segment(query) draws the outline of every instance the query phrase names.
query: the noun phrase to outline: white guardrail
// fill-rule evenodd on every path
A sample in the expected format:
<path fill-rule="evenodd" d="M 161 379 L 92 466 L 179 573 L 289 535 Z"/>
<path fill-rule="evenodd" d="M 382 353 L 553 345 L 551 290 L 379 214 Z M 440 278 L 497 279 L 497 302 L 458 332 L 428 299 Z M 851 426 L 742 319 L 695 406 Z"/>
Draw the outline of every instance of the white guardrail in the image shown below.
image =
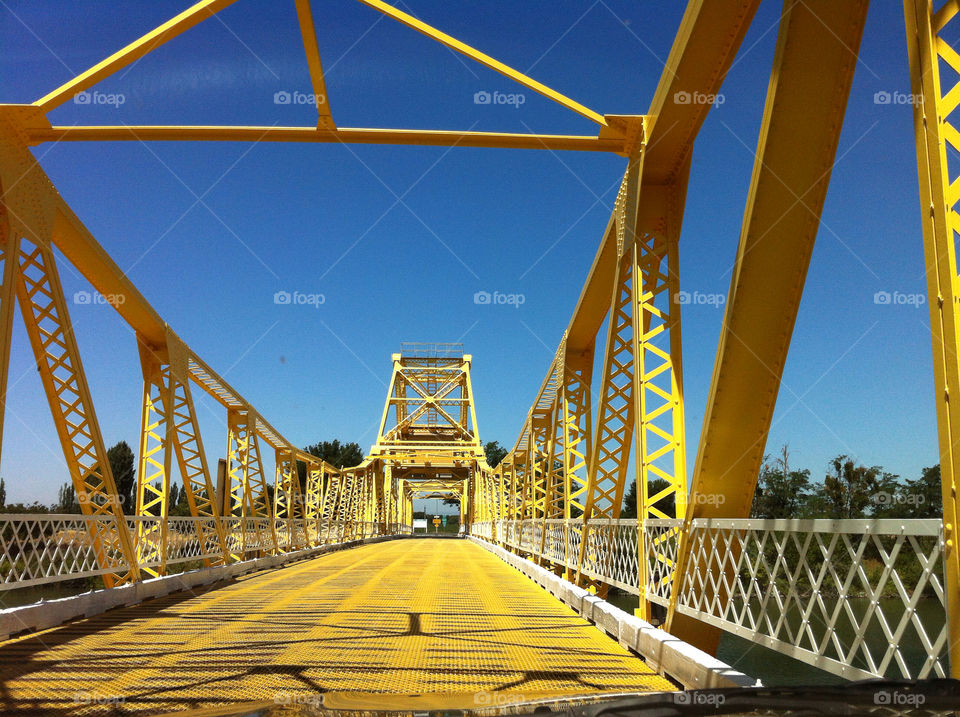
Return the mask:
<path fill-rule="evenodd" d="M 0 591 L 91 577 L 125 570 L 114 515 L 88 516 L 76 514 L 0 514 Z M 304 547 L 345 542 L 356 539 L 411 532 L 409 526 L 390 524 L 384 533 L 377 522 L 367 522 L 322 526 L 318 523 L 307 526 L 303 520 L 225 517 L 221 520 L 228 556 L 267 554 L 292 551 Z M 168 575 L 191 568 L 204 561 L 218 562 L 224 559 L 215 518 L 169 517 L 167 523 L 165 563 Z M 139 567 L 155 569 L 163 563 L 160 517 L 127 517 L 127 526 L 136 547 Z"/>
<path fill-rule="evenodd" d="M 691 521 L 687 536 L 689 552 L 676 600 L 675 611 L 849 679 L 877 677 L 921 678 L 948 675 L 946 610 L 943 571 L 943 529 L 941 520 L 860 519 L 856 520 L 785 520 L 715 519 Z M 584 530 L 583 520 L 497 521 L 473 525 L 472 534 L 529 556 L 577 571 L 583 532 L 587 541 L 581 573 L 638 596 L 638 520 L 590 520 Z M 677 582 L 674 578 L 683 520 L 650 519 L 646 521 L 645 596 L 651 602 L 668 608 Z"/>

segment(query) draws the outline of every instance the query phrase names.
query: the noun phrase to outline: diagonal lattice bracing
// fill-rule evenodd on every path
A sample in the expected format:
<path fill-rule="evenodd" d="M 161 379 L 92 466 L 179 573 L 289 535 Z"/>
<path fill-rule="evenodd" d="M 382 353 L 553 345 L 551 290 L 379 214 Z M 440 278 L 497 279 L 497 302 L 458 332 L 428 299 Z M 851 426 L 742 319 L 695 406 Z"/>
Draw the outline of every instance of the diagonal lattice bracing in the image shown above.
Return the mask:
<path fill-rule="evenodd" d="M 17 296 L 78 501 L 84 514 L 95 516 L 112 516 L 112 521 L 90 521 L 91 539 L 108 586 L 138 579 L 139 573 L 136 555 L 110 469 L 109 463 L 66 308 L 66 303 L 50 246 L 41 240 L 37 244 L 22 239 L 17 270 Z"/>

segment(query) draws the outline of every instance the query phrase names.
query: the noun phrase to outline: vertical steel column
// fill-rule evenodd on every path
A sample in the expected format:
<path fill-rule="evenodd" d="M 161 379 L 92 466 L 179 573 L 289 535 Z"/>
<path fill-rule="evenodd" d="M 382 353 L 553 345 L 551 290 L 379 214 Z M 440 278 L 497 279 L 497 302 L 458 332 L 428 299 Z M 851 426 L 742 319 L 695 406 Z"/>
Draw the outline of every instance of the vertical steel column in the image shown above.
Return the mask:
<path fill-rule="evenodd" d="M 136 525 L 136 544 L 138 561 L 143 571 L 154 576 L 166 574 L 169 504 L 174 433 L 169 411 L 173 404 L 173 384 L 168 361 L 160 356 L 142 341 L 138 340 L 144 382 L 141 417 L 139 451 L 139 467 L 137 475 L 135 515 L 140 519 Z M 159 517 L 159 524 L 150 519 Z"/>
<path fill-rule="evenodd" d="M 0 341 L 0 457 L 2 457 L 2 441 L 4 424 L 12 334 L 13 320 L 16 293 L 17 259 L 19 253 L 20 231 L 14 229 L 3 206 L 0 206 L 0 263 L 2 267 L 0 271 Z M 0 195 L 6 203 L 7 197 L 3 195 L 2 181 L 0 183 Z"/>
<path fill-rule="evenodd" d="M 587 578 L 582 571 L 590 553 L 591 533 L 590 520 L 598 518 L 617 519 L 620 513 L 634 429 L 633 306 L 633 242 L 627 243 L 627 233 L 623 226 L 631 227 L 630 236 L 632 240 L 635 213 L 630 217 L 626 216 L 627 197 L 637 195 L 642 162 L 635 162 L 629 167 L 621 188 L 616 209 L 618 258 L 615 283 L 612 288 L 607 336 L 595 438 L 588 466 L 586 496 L 581 528 L 581 538 L 576 578 L 578 585 L 593 585 L 603 591 L 603 585 Z"/>
<path fill-rule="evenodd" d="M 950 24 L 950 33 L 955 33 L 960 5 L 948 1 L 935 13 L 930 0 L 904 0 L 908 49 L 913 96 L 922 100 L 913 102 L 925 260 L 930 312 L 939 443 L 944 532 L 946 543 L 944 559 L 951 676 L 960 679 L 960 552 L 957 545 L 960 498 L 958 491 L 960 428 L 960 311 L 960 279 L 958 275 L 955 238 L 959 227 L 960 174 L 948 163 L 948 146 L 956 156 L 960 149 L 960 132 L 950 119 L 960 101 L 960 88 L 954 83 L 948 90 L 942 85 L 941 62 L 955 73 L 960 73 L 960 55 L 941 34 Z"/>

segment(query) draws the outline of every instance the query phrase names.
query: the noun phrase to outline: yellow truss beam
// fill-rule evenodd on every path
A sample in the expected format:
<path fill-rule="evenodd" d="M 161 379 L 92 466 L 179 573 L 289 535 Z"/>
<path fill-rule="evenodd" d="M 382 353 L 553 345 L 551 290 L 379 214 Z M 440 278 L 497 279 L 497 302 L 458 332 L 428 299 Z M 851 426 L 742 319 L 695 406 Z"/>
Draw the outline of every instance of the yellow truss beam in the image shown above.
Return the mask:
<path fill-rule="evenodd" d="M 461 54 L 491 69 L 602 126 L 608 124 L 603 116 L 543 84 L 478 50 L 402 11 L 380 0 L 358 0 L 363 4 L 374 9 Z"/>
<path fill-rule="evenodd" d="M 704 102 L 681 101 L 687 99 L 716 96 L 740 46 L 760 0 L 691 0 L 688 4 L 642 129 L 643 139 L 647 144 L 641 192 L 645 199 L 671 185 L 685 185 L 693 143 L 712 105 Z M 609 304 L 609 288 L 614 281 L 618 256 L 612 215 L 568 327 L 568 356 L 591 350 Z M 674 197 L 682 214 L 684 196 Z"/>
<path fill-rule="evenodd" d="M 723 494 L 725 501 L 693 502 L 693 517 L 743 517 L 748 516 L 796 315 L 830 177 L 867 8 L 866 0 L 838 3 L 831 0 L 810 0 L 785 6 L 773 71 L 776 82 L 770 85 L 723 324 L 693 477 L 692 500 L 699 494 Z"/>
<path fill-rule="evenodd" d="M 75 95 L 85 90 L 126 66 L 134 62 L 158 47 L 233 3 L 236 0 L 202 0 L 82 73 L 36 101 L 34 104 L 47 112 L 68 101 Z"/>
<path fill-rule="evenodd" d="M 781 19 L 778 41 L 741 233 L 694 470 L 687 518 L 748 517 L 784 366 L 831 173 L 868 5 L 867 0 L 807 0 L 801 3 L 785 3 Z M 720 631 L 671 612 L 667 630 L 708 651 L 715 650 Z M 677 575 L 684 575 L 688 545 L 681 539 Z"/>
<path fill-rule="evenodd" d="M 957 2 L 947 2 L 935 14 L 930 0 L 904 0 L 912 94 L 923 101 L 913 103 L 927 284 L 928 290 L 938 426 L 944 535 L 947 548 L 944 555 L 946 581 L 951 677 L 960 678 L 960 576 L 960 552 L 957 548 L 957 522 L 960 517 L 960 496 L 957 489 L 960 470 L 960 402 L 950 399 L 960 395 L 960 313 L 958 309 L 960 290 L 954 235 L 959 221 L 957 172 L 948 161 L 948 156 L 960 151 L 960 138 L 953 115 L 957 104 L 958 85 L 941 81 L 941 69 L 948 67 L 955 73 L 960 71 L 960 58 L 950 38 L 955 36 L 960 6 Z"/>
<path fill-rule="evenodd" d="M 295 0 L 297 14 L 305 49 L 306 57 L 318 114 L 318 128 L 333 130 L 335 126 L 331 114 L 314 24 L 311 8 L 310 0 Z"/>

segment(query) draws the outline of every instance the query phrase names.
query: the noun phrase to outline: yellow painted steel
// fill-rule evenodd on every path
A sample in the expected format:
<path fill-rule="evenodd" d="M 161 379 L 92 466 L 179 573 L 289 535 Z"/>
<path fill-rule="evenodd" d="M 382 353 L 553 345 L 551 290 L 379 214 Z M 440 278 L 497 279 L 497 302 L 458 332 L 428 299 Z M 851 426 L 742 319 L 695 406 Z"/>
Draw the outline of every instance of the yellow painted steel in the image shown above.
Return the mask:
<path fill-rule="evenodd" d="M 0 114 L 0 188 L 3 192 L 2 218 L 4 247 L 3 292 L 4 328 L 10 327 L 14 296 L 16 296 L 78 503 L 84 515 L 113 516 L 113 525 L 98 521 L 89 523 L 91 538 L 100 567 L 111 570 L 103 578 L 107 586 L 139 580 L 140 574 L 135 548 L 123 512 L 73 330 L 53 248 L 60 227 L 56 221 L 57 195 L 46 175 L 22 144 L 18 124 L 11 117 Z M 7 373 L 11 336 L 9 331 L 0 337 L 3 344 L 3 375 Z M 5 402 L 7 386 L 0 386 Z"/>
<path fill-rule="evenodd" d="M 829 182 L 867 10 L 868 0 L 812 0 L 801 3 L 784 3 L 772 76 L 777 80 L 769 86 L 753 172 L 693 474 L 687 518 L 748 517 L 786 358 Z M 720 631 L 671 612 L 667 623 L 671 632 L 710 652 L 716 649 Z M 677 576 L 683 576 L 689 549 L 685 530 L 680 542 Z M 674 600 L 680 586 L 674 585 Z"/>
<path fill-rule="evenodd" d="M 34 103 L 46 112 L 66 102 L 74 96 L 137 60 L 158 47 L 234 2 L 236 0 L 202 0 L 120 50 L 104 60 L 38 100 Z"/>
<path fill-rule="evenodd" d="M 945 550 L 944 560 L 946 575 L 951 675 L 960 679 L 960 553 L 957 546 L 957 528 L 960 515 L 960 496 L 958 490 L 960 463 L 957 447 L 960 442 L 960 393 L 960 314 L 957 303 L 960 299 L 960 278 L 958 274 L 955 238 L 960 219 L 957 203 L 960 196 L 957 170 L 951 171 L 948 155 L 960 151 L 960 131 L 950 118 L 960 101 L 960 84 L 941 80 L 941 67 L 948 67 L 955 73 L 960 73 L 960 56 L 949 39 L 960 23 L 958 2 L 946 2 L 935 12 L 930 0 L 904 0 L 913 97 L 923 99 L 913 102 L 926 270 L 928 286 L 938 427 Z"/>
<path fill-rule="evenodd" d="M 534 520 L 543 555 L 550 520 L 580 518 L 578 568 L 571 569 L 571 535 L 565 532 L 564 562 L 547 566 L 601 592 L 607 587 L 580 574 L 590 549 L 590 519 L 619 517 L 632 452 L 638 488 L 639 586 L 644 595 L 648 552 L 665 562 L 656 545 L 646 546 L 642 522 L 651 518 L 742 517 L 749 509 L 829 179 L 866 13 L 867 0 L 784 2 L 773 72 L 689 499 L 687 494 L 677 252 L 694 140 L 710 108 L 756 10 L 759 0 L 690 0 L 647 115 L 602 115 L 381 0 L 360 2 L 601 125 L 597 136 L 337 127 L 331 117 L 310 0 L 294 1 L 318 113 L 317 126 L 52 126 L 46 113 L 229 5 L 233 0 L 203 0 L 30 105 L 0 105 L 0 388 L 6 390 L 14 303 L 19 305 L 82 512 L 114 520 L 91 524 L 91 539 L 108 586 L 166 573 L 168 498 L 174 472 L 179 472 L 193 516 L 251 518 L 235 529 L 218 520 L 196 523 L 201 544 L 218 542 L 221 555 L 203 558 L 209 564 L 410 528 L 414 497 L 459 498 L 462 524 L 486 523 L 493 541 L 503 540 L 500 518 Z M 294 447 L 215 371 L 180 341 L 64 202 L 27 148 L 42 142 L 105 140 L 323 142 L 604 151 L 629 158 L 623 185 L 578 302 L 512 451 L 494 472 L 486 463 L 477 426 L 470 375 L 471 357 L 397 355 L 376 445 L 361 466 L 339 470 Z M 224 602 L 238 621 L 219 632 L 189 632 L 213 617 L 205 597 L 181 615 L 175 599 L 164 604 L 185 621 L 171 629 L 169 648 L 184 636 L 191 651 L 222 639 L 225 656 L 251 643 L 308 671 L 298 644 L 255 634 L 251 616 L 286 615 L 299 600 L 315 607 L 313 624 L 289 617 L 331 651 L 346 646 L 369 661 L 375 685 L 393 675 L 405 690 L 439 685 L 449 693 L 508 676 L 506 672 L 484 672 L 489 652 L 515 672 L 529 656 L 546 675 L 553 656 L 530 657 L 516 617 L 540 624 L 532 613 L 505 614 L 502 600 L 524 592 L 500 581 L 504 567 L 468 543 L 423 543 L 356 550 L 352 566 L 341 556 L 242 582 L 237 603 Z M 953 232 L 960 224 L 960 180 L 948 170 L 947 147 L 960 151 L 960 134 L 949 118 L 960 102 L 960 84 L 941 86 L 941 67 L 960 72 L 960 56 L 948 40 L 960 3 L 904 0 L 913 92 L 924 100 L 914 106 L 937 395 L 953 674 L 960 675 L 960 564 L 956 543 L 960 428 L 960 294 Z M 54 247 L 112 304 L 136 335 L 144 378 L 135 529 L 130 529 L 113 480 L 57 271 Z M 195 383 L 225 411 L 228 428 L 226 501 L 217 501 L 190 392 Z M 484 637 L 461 638 L 467 674 L 428 676 L 449 658 L 441 640 L 470 632 L 456 622 L 470 616 L 518 641 L 495 651 Z M 175 657 L 126 654 L 122 637 L 114 660 L 148 660 L 124 677 L 108 674 L 96 684 L 147 688 Z M 711 651 L 719 632 L 676 614 L 671 604 L 666 629 Z M 609 321 L 595 418 L 591 396 L 595 348 L 605 317 Z M 363 620 L 311 593 L 314 585 L 339 588 L 341 580 L 355 592 L 340 596 Z M 318 672 L 335 689 L 361 690 L 361 663 L 347 662 L 357 675 L 338 678 Z M 395 586 L 406 575 L 418 590 L 381 595 L 369 583 L 373 574 Z M 51 659 L 85 660 L 81 648 L 97 637 L 86 633 Z M 427 580 L 443 559 L 453 561 L 437 573 L 461 583 L 442 594 Z M 271 493 L 261 460 L 261 448 L 274 450 L 277 472 Z M 379 628 L 389 646 L 377 653 L 355 631 Z M 657 573 L 682 575 L 688 557 L 682 532 L 677 565 Z M 534 694 L 552 680 L 524 674 Z M 147 634 L 164 626 L 139 611 Z M 196 687 L 186 673 L 172 690 Z M 116 630 L 138 648 L 131 626 Z M 283 576 L 293 579 L 289 596 L 280 589 Z M 299 462 L 306 469 L 305 495 L 299 480 Z M 228 541 L 226 530 L 239 530 L 240 541 Z M 672 497 L 676 509 L 665 513 L 662 503 Z M 253 676 L 233 675 L 242 686 Z"/>
<path fill-rule="evenodd" d="M 305 49 L 306 57 L 311 80 L 318 117 L 318 128 L 330 130 L 336 129 L 331 113 L 322 66 L 311 7 L 310 0 L 295 0 L 297 14 Z"/>
<path fill-rule="evenodd" d="M 477 707 L 489 701 L 616 691 L 667 691 L 675 688 L 635 656 L 494 555 L 463 539 L 400 539 L 341 551 L 285 568 L 245 577 L 227 586 L 197 594 L 167 597 L 0 644 L 0 709 L 7 712 L 29 708 L 51 712 L 77 708 L 77 694 L 90 698 L 88 714 L 108 714 L 120 698 L 124 714 L 291 698 L 291 702 L 323 695 L 368 698 L 372 707 L 382 704 L 379 693 L 420 696 L 426 706 L 432 695 L 451 697 L 463 707 Z"/>
<path fill-rule="evenodd" d="M 443 130 L 420 130 L 338 127 L 335 131 L 312 127 L 254 126 L 181 126 L 107 125 L 103 126 L 51 126 L 30 128 L 28 136 L 30 146 L 45 142 L 98 141 L 209 141 L 371 144 L 518 149 L 601 152 L 623 154 L 629 150 L 629 138 L 619 135 L 601 136 Z"/>
<path fill-rule="evenodd" d="M 358 0 L 362 3 L 390 17 L 495 71 L 601 125 L 607 125 L 603 116 L 537 81 L 423 22 L 409 14 L 381 0 Z"/>

